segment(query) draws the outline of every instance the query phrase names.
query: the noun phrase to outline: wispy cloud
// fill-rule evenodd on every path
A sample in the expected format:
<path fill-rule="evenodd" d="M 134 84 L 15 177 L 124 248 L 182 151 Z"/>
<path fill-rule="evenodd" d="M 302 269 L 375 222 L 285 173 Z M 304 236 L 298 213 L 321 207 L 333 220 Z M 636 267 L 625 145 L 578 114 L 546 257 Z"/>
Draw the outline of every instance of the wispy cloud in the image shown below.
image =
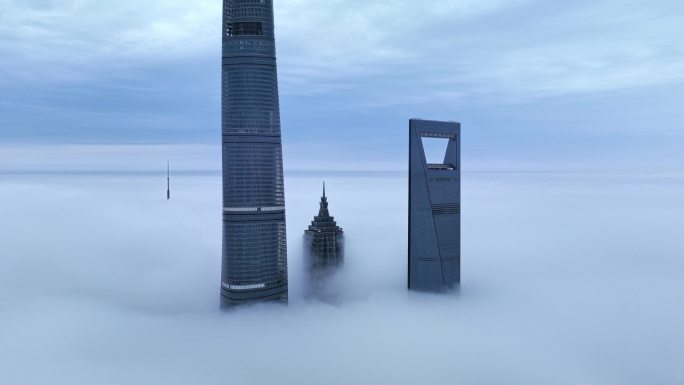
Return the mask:
<path fill-rule="evenodd" d="M 388 15 L 389 22 L 385 22 L 371 12 L 363 18 L 363 22 L 349 23 L 341 17 L 323 21 L 333 30 L 340 31 L 327 44 L 329 50 L 345 53 L 336 57 L 327 55 L 326 42 L 328 33 L 316 34 L 314 29 L 301 32 L 297 36 L 316 36 L 308 54 L 286 58 L 286 65 L 298 68 L 299 77 L 284 80 L 296 82 L 335 78 L 342 84 L 355 84 L 371 105 L 396 104 L 420 102 L 458 101 L 453 95 L 464 96 L 471 103 L 518 102 L 556 96 L 585 94 L 684 82 L 684 50 L 679 43 L 679 37 L 684 35 L 683 7 L 675 3 L 662 2 L 657 5 L 634 0 L 626 2 L 576 2 L 556 5 L 537 2 L 491 3 L 489 7 L 457 16 L 464 7 L 455 7 L 445 10 L 441 17 L 394 3 L 395 8 L 378 15 Z M 300 45 L 311 44 L 309 39 L 300 38 Z M 373 28 L 379 29 L 385 33 L 376 33 Z M 352 35 L 345 28 L 353 28 Z M 309 70 L 309 77 L 301 75 Z M 374 84 L 372 89 L 365 84 Z"/>
<path fill-rule="evenodd" d="M 487 89 L 487 96 L 528 97 L 600 91 L 679 81 L 684 77 L 684 50 L 677 39 L 684 34 L 681 4 L 668 1 L 653 4 L 642 0 L 585 2 L 554 6 L 531 0 L 450 1 L 428 6 L 421 3 L 399 0 L 371 3 L 364 1 L 342 1 L 284 0 L 276 2 L 281 69 L 285 92 L 300 93 L 302 84 L 311 92 L 333 91 L 345 84 L 363 88 L 368 77 L 390 77 L 393 82 L 406 80 L 414 86 L 429 85 L 438 93 L 456 88 L 475 95 Z M 17 1 L 3 0 L 0 31 L 0 68 L 5 74 L 0 84 L 36 80 L 72 81 L 87 75 L 102 75 L 117 69 L 158 65 L 160 60 L 177 60 L 199 55 L 214 56 L 219 38 L 220 2 L 204 0 L 195 2 L 167 1 L 101 3 L 93 1 Z M 408 70 L 416 73 L 413 77 L 402 79 Z M 366 93 L 373 97 L 374 90 L 365 88 Z"/>
<path fill-rule="evenodd" d="M 359 115 L 358 120 L 344 118 L 345 130 L 374 121 L 388 122 L 386 114 L 449 116 L 453 118 L 479 112 L 479 120 L 518 105 L 529 111 L 547 101 L 572 104 L 579 99 L 615 95 L 614 101 L 603 100 L 604 109 L 618 111 L 625 96 L 649 98 L 658 93 L 658 102 L 643 106 L 644 114 L 661 119 L 660 131 L 681 131 L 676 108 L 663 109 L 662 105 L 684 93 L 684 50 L 679 40 L 684 34 L 684 5 L 677 1 L 615 0 L 559 2 L 536 0 L 455 0 L 427 4 L 403 0 L 372 2 L 356 0 L 276 0 L 278 54 L 284 122 L 290 123 L 289 134 L 309 135 L 323 124 L 316 117 Z M 26 132 L 54 125 L 51 132 L 74 133 L 73 126 L 81 127 L 83 135 L 108 140 L 119 132 L 121 137 L 153 136 L 159 140 L 161 132 L 207 140 L 218 130 L 221 1 L 205 0 L 190 2 L 178 0 L 136 2 L 129 0 L 106 3 L 89 0 L 0 1 L 0 125 L 10 127 L 0 134 Z M 556 109 L 553 130 L 576 130 L 562 123 L 583 112 L 574 110 L 564 117 Z M 528 119 L 550 119 L 538 107 L 534 114 L 516 118 L 519 125 L 528 125 Z M 616 112 L 607 124 L 592 123 L 591 128 L 630 125 L 631 119 L 620 123 Z M 388 130 L 379 130 L 375 141 Z"/>
<path fill-rule="evenodd" d="M 218 40 L 219 22 L 221 15 L 221 3 L 205 0 L 189 2 L 177 0 L 144 2 L 126 1 L 107 3 L 89 0 L 43 1 L 22 1 L 0 0 L 0 7 L 4 10 L 0 15 L 0 67 L 6 75 L 0 78 L 0 84 L 37 81 L 60 82 L 78 81 L 88 77 L 106 75 L 122 68 L 132 68 L 156 65 L 161 61 L 179 59 L 209 51 L 211 45 Z"/>

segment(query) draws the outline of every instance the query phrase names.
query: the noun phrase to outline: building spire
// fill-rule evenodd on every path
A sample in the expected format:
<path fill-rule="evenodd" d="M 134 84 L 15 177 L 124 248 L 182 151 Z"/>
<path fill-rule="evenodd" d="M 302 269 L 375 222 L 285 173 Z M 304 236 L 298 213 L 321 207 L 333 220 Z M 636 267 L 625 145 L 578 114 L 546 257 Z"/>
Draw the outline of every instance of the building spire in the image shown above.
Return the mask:
<path fill-rule="evenodd" d="M 167 200 L 170 200 L 170 162 L 167 158 Z"/>
<path fill-rule="evenodd" d="M 326 189 L 325 182 L 323 182 L 323 194 L 320 201 L 320 207 L 319 216 L 323 218 L 329 217 L 328 206 L 328 204 L 326 194 Z"/>

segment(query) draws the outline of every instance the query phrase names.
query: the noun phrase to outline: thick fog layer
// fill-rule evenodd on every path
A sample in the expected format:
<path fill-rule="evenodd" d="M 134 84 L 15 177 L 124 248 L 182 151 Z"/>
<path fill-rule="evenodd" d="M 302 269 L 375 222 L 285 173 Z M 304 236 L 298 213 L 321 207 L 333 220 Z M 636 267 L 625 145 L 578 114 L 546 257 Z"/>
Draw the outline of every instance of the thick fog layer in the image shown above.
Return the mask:
<path fill-rule="evenodd" d="M 247 307 L 230 312 L 219 312 L 220 250 L 220 175 L 173 176 L 171 202 L 165 200 L 165 176 L 5 175 L 0 182 L 0 382 L 8 384 L 498 384 L 672 384 L 684 382 L 681 360 L 684 355 L 683 273 L 684 178 L 595 176 L 540 174 L 465 174 L 463 190 L 463 278 L 461 294 L 433 295 L 406 293 L 407 183 L 403 174 L 291 174 L 287 175 L 290 304 Z M 331 283 L 342 298 L 337 305 L 303 300 L 302 233 L 316 212 L 323 178 L 327 182 L 331 213 L 346 231 L 346 269 Z"/>

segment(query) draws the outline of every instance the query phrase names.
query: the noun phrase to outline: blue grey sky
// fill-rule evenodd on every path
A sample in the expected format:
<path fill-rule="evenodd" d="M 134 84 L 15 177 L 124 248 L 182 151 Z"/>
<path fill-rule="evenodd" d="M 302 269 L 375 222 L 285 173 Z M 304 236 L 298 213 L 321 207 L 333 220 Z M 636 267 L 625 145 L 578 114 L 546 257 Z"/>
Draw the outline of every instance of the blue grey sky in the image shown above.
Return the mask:
<path fill-rule="evenodd" d="M 422 2 L 403 0 L 276 0 L 277 38 L 285 156 L 303 162 L 325 156 L 341 160 L 402 162 L 407 146 L 407 119 L 413 117 L 462 121 L 464 154 L 475 164 L 574 164 L 579 168 L 599 163 L 614 169 L 684 169 L 684 162 L 678 153 L 684 144 L 682 101 L 684 96 L 684 3 L 673 0 L 581 0 L 569 2 L 532 0 L 447 0 L 425 6 Z M 0 0 L 0 142 L 6 145 L 83 144 L 169 144 L 218 145 L 220 134 L 220 0 L 180 1 Z"/>

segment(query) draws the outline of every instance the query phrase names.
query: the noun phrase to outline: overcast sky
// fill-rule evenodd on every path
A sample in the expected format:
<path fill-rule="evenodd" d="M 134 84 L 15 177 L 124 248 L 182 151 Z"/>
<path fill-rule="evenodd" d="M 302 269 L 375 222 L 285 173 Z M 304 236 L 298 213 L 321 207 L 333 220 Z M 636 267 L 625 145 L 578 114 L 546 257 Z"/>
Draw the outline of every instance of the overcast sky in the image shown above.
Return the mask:
<path fill-rule="evenodd" d="M 571 2 L 532 0 L 449 0 L 429 4 L 405 0 L 366 1 L 356 0 L 275 0 L 277 40 L 286 162 L 304 162 L 326 156 L 341 160 L 350 158 L 404 162 L 408 117 L 456 120 L 463 122 L 465 156 L 483 161 L 553 163 L 604 162 L 630 169 L 645 162 L 653 169 L 681 169 L 684 165 L 677 151 L 684 143 L 681 108 L 684 92 L 684 2 L 673 0 L 580 0 Z M 182 143 L 218 145 L 220 134 L 220 0 L 180 1 L 0 0 L 0 142 L 17 144 L 90 143 Z"/>

